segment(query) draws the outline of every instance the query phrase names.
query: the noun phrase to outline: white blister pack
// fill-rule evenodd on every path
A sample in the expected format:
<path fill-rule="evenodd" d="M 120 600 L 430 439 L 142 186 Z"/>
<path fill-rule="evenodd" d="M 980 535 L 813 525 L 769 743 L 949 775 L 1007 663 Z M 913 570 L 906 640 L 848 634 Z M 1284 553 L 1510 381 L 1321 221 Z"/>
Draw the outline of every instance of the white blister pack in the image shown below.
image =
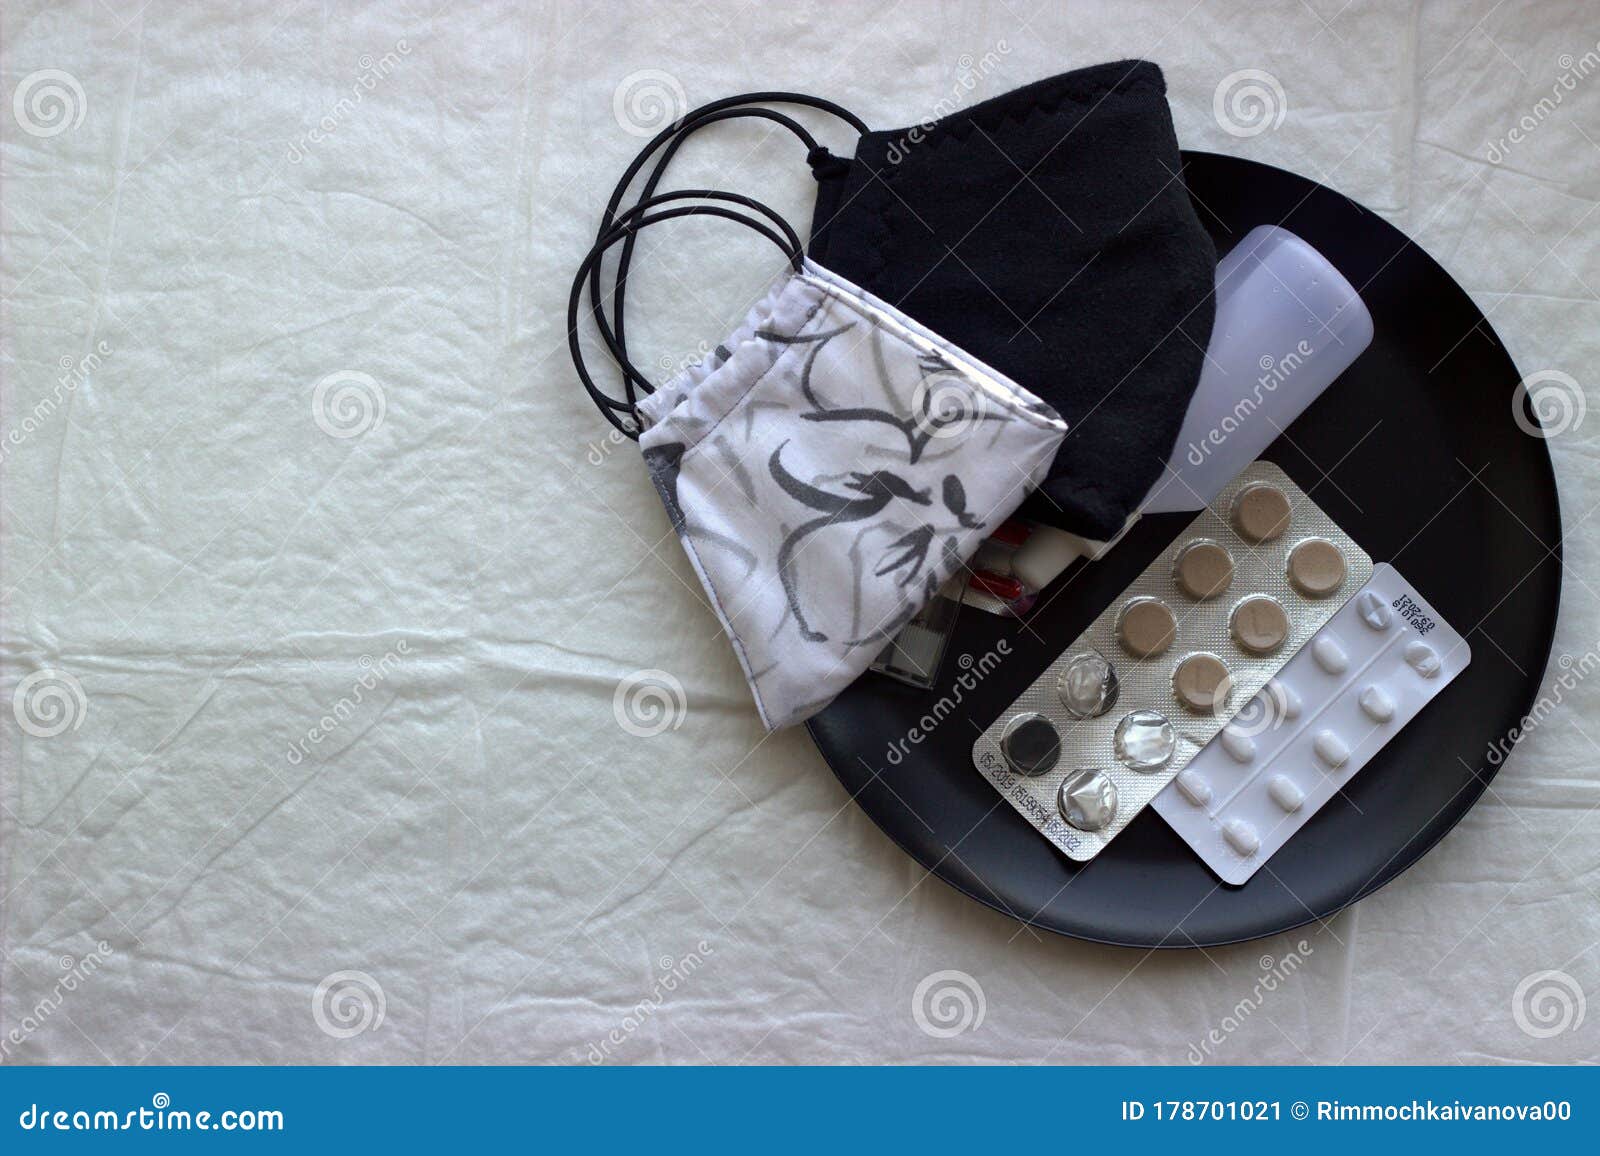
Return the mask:
<path fill-rule="evenodd" d="M 1375 565 L 1371 578 L 1154 800 L 1152 805 L 1225 883 L 1243 884 L 1470 662 L 1470 647 L 1390 565 Z"/>

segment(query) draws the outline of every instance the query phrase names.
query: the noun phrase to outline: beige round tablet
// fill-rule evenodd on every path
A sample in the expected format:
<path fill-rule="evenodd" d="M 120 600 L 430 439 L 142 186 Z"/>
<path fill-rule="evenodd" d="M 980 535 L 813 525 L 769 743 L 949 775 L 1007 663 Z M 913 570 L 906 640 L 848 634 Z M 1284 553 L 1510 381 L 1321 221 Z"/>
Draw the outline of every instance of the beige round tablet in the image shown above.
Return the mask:
<path fill-rule="evenodd" d="M 1197 539 L 1183 548 L 1178 555 L 1174 567 L 1174 579 L 1183 593 L 1196 600 L 1207 600 L 1215 597 L 1227 589 L 1233 578 L 1234 569 L 1232 557 L 1224 547 L 1211 539 Z"/>
<path fill-rule="evenodd" d="M 1231 680 L 1227 666 L 1217 655 L 1202 652 L 1188 655 L 1175 668 L 1172 679 L 1173 691 L 1178 700 L 1191 710 L 1204 713 L 1214 711 L 1226 703 L 1231 687 Z"/>
<path fill-rule="evenodd" d="M 1340 550 L 1330 541 L 1320 538 L 1309 538 L 1295 545 L 1288 556 L 1288 578 L 1296 589 L 1309 597 L 1320 598 L 1332 594 L 1343 584 L 1346 574 L 1346 562 Z"/>
<path fill-rule="evenodd" d="M 1176 619 L 1170 608 L 1158 599 L 1144 597 L 1132 600 L 1122 610 L 1117 621 L 1117 636 L 1124 648 L 1136 658 L 1149 658 L 1165 652 L 1175 639 Z"/>
<path fill-rule="evenodd" d="M 1230 619 L 1230 627 L 1233 638 L 1242 649 L 1257 654 L 1270 654 L 1281 648 L 1289 636 L 1290 623 L 1287 611 L 1277 599 L 1267 595 L 1253 595 L 1240 601 L 1233 609 Z"/>
<path fill-rule="evenodd" d="M 1291 510 L 1288 498 L 1279 488 L 1269 483 L 1257 483 L 1246 487 L 1235 497 L 1232 508 L 1231 522 L 1242 537 L 1253 542 L 1272 541 L 1282 535 L 1289 526 Z"/>

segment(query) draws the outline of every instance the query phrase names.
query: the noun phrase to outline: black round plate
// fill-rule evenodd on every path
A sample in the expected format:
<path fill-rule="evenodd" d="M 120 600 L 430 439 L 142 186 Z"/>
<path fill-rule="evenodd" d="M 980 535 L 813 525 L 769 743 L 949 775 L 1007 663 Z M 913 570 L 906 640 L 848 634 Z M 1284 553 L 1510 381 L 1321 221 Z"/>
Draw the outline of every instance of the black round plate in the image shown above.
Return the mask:
<path fill-rule="evenodd" d="M 1214 154 L 1188 152 L 1186 176 L 1199 212 L 1223 254 L 1256 224 L 1281 223 L 1327 256 L 1358 289 L 1376 321 L 1373 345 L 1266 452 L 1378 561 L 1390 561 L 1468 641 L 1474 652 L 1470 666 L 1242 888 L 1222 885 L 1153 810 L 1147 808 L 1095 861 L 1071 862 L 1034 831 L 971 765 L 974 739 L 1192 519 L 1187 513 L 1146 518 L 1102 561 L 1076 567 L 1053 586 L 1023 626 L 964 608 L 936 688 L 925 693 L 877 675 L 866 675 L 808 726 L 834 773 L 870 817 L 917 861 L 962 892 L 1032 925 L 1084 939 L 1131 946 L 1205 946 L 1261 937 L 1330 915 L 1401 874 L 1461 819 L 1498 770 L 1500 745 L 1533 703 L 1549 656 L 1560 594 L 1561 558 L 1558 499 L 1547 447 L 1512 420 L 1518 371 L 1481 312 L 1443 269 L 1384 219 L 1330 189 L 1278 168 Z M 962 655 L 982 656 L 1003 638 L 1012 652 L 971 690 L 956 685 Z M 949 711 L 920 742 L 904 741 L 941 697 Z"/>

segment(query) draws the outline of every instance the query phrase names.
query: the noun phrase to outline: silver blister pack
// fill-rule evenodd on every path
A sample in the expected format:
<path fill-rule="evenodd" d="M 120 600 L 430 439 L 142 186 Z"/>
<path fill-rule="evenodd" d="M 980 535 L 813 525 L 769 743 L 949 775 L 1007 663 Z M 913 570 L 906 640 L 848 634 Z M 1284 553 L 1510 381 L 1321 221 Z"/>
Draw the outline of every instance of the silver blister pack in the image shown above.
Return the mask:
<path fill-rule="evenodd" d="M 1155 561 L 1107 608 L 979 738 L 972 749 L 975 766 L 1030 823 L 1073 860 L 1091 860 L 1116 836 L 1370 577 L 1372 561 L 1278 466 L 1259 460 L 1246 467 Z"/>

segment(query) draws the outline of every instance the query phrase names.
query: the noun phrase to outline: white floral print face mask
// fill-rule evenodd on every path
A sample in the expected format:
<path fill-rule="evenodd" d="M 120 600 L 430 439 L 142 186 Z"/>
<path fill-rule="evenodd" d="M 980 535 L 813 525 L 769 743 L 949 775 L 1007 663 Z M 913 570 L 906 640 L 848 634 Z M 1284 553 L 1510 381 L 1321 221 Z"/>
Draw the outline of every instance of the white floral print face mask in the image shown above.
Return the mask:
<path fill-rule="evenodd" d="M 1067 429 L 1054 410 L 1017 384 L 864 291 L 809 261 L 780 278 L 709 360 L 686 370 L 638 405 L 641 450 L 670 519 L 738 656 L 763 721 L 769 730 L 797 723 L 822 709 L 857 676 L 1045 476 Z"/>

